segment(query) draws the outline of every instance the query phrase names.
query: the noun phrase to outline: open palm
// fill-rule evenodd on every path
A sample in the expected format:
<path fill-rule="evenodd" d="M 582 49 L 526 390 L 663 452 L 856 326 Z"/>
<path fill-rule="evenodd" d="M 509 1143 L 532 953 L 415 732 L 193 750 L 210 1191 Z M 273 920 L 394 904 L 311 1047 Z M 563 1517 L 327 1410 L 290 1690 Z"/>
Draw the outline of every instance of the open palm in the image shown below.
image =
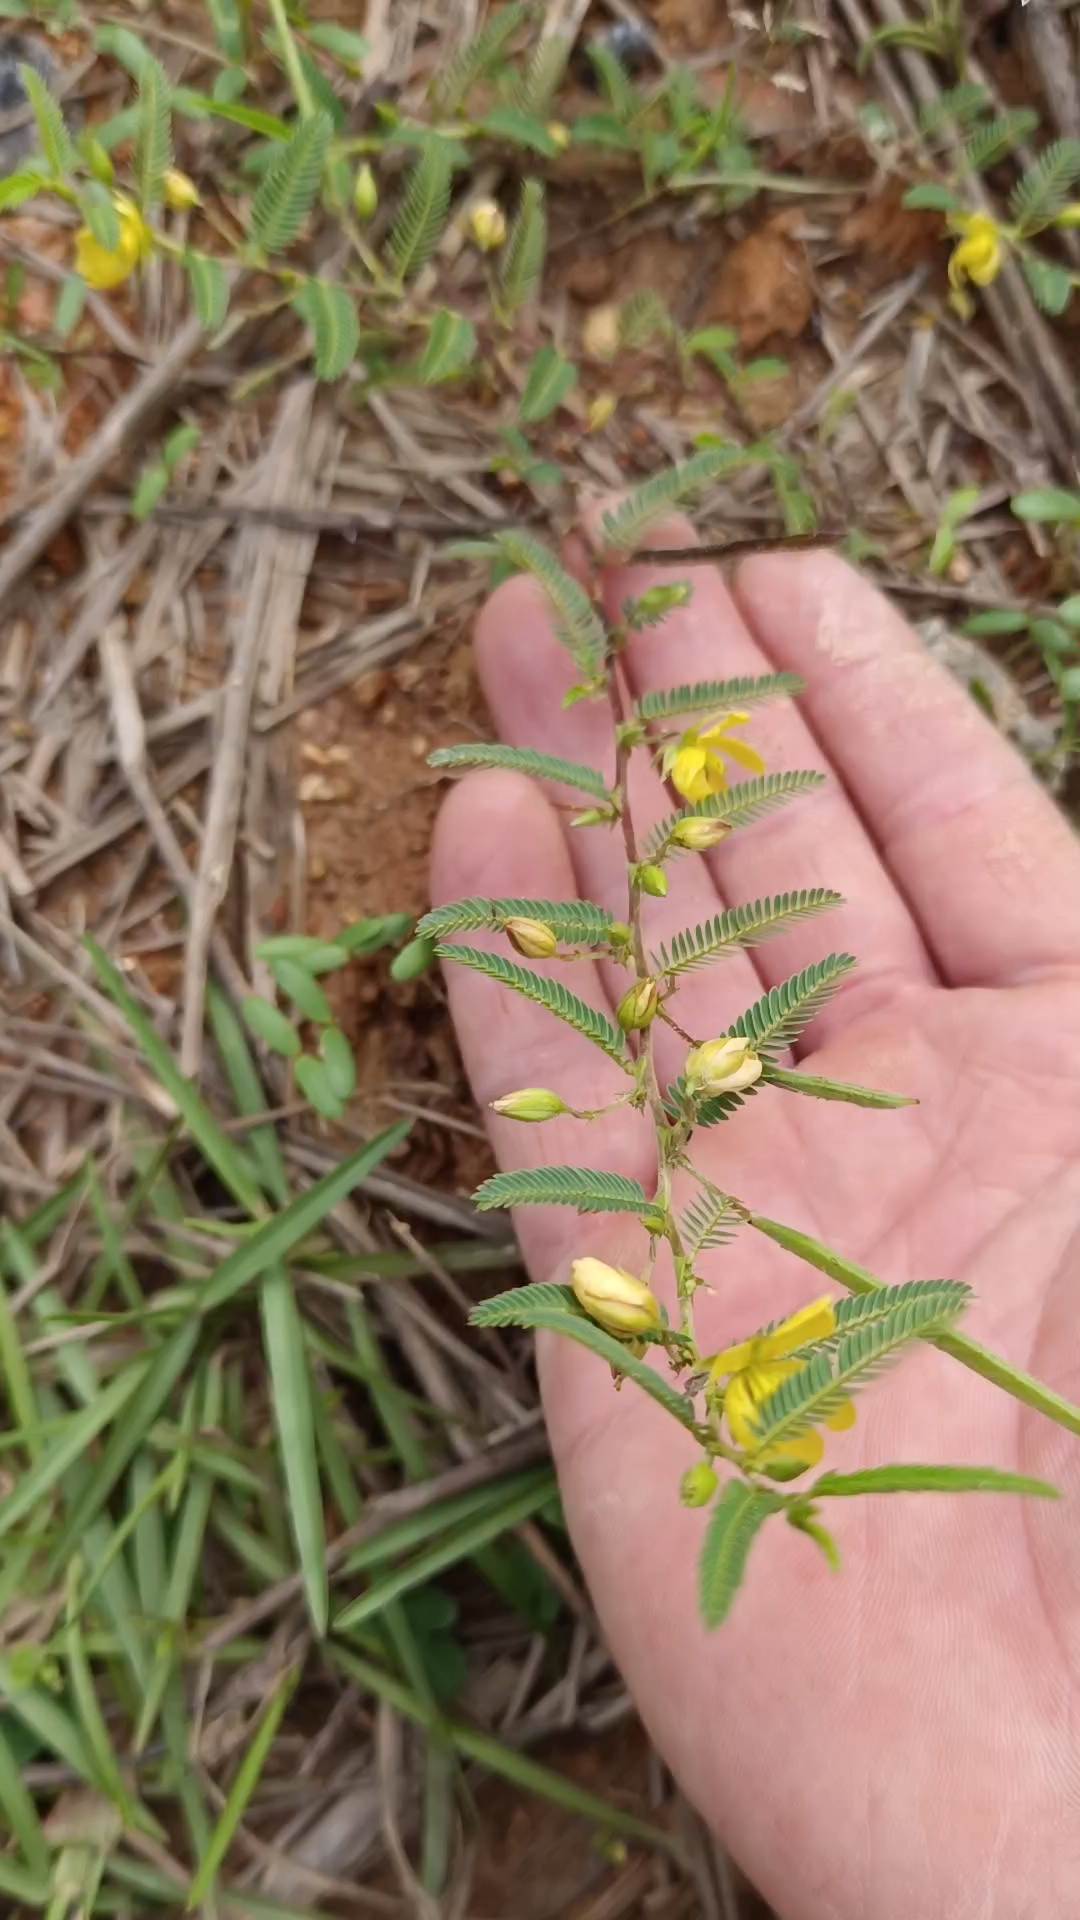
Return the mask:
<path fill-rule="evenodd" d="M 890 1282 L 947 1274 L 975 1288 L 969 1331 L 1074 1399 L 1080 1395 L 1080 847 L 1021 763 L 878 594 L 835 558 L 818 554 L 748 562 L 734 601 L 712 568 L 627 569 L 607 582 L 611 610 L 658 578 L 692 579 L 691 603 L 633 642 L 626 664 L 632 689 L 781 668 L 806 676 L 801 709 L 769 709 L 747 732 L 770 766 L 827 768 L 828 784 L 702 857 L 675 864 L 667 899 L 646 902 L 652 944 L 738 900 L 821 883 L 839 888 L 847 906 L 685 982 L 674 1011 L 696 1039 L 717 1035 L 766 988 L 832 948 L 855 952 L 860 968 L 809 1031 L 800 1064 L 827 1075 L 917 1095 L 920 1106 L 878 1115 L 770 1091 L 693 1143 L 701 1167 L 753 1209 L 808 1231 Z M 540 1351 L 544 1401 L 569 1521 L 607 1637 L 660 1750 L 691 1797 L 786 1920 L 1047 1920 L 1080 1908 L 1080 1443 L 930 1348 L 920 1348 L 861 1400 L 856 1428 L 828 1441 L 830 1465 L 933 1459 L 1018 1468 L 1056 1481 L 1061 1503 L 917 1495 L 836 1504 L 829 1516 L 844 1555 L 839 1578 L 790 1528 L 766 1527 L 727 1625 L 707 1636 L 696 1617 L 695 1566 L 704 1517 L 676 1504 L 677 1477 L 695 1455 L 688 1436 L 632 1388 L 615 1394 L 603 1363 L 550 1335 Z M 434 854 L 435 895 L 588 896 L 624 914 L 625 868 L 618 839 L 597 829 L 567 833 L 548 799 L 519 775 L 475 774 L 445 804 Z M 476 635 L 483 682 L 502 737 L 612 768 L 607 714 L 588 705 L 559 706 L 570 675 L 533 582 L 514 578 L 488 603 Z M 594 1106 L 619 1090 L 588 1043 L 478 975 L 452 968 L 449 988 L 466 1064 L 481 1102 L 527 1083 L 552 1086 L 573 1106 Z M 703 1344 L 721 1346 L 823 1291 L 810 1270 L 749 1230 L 711 1259 L 697 1320 Z M 650 1179 L 651 1129 L 627 1110 L 587 1130 L 572 1121 L 492 1128 L 503 1165 L 581 1160 Z M 517 1221 L 533 1277 L 565 1279 L 568 1259 L 586 1250 L 634 1267 L 644 1252 L 638 1225 L 528 1209 Z M 642 767 L 630 795 L 640 827 L 671 809 L 660 780 Z M 581 963 L 571 983 L 584 998 L 613 1001 L 620 977 Z M 674 1078 L 686 1046 L 668 1029 L 657 1037 L 661 1072 Z"/>

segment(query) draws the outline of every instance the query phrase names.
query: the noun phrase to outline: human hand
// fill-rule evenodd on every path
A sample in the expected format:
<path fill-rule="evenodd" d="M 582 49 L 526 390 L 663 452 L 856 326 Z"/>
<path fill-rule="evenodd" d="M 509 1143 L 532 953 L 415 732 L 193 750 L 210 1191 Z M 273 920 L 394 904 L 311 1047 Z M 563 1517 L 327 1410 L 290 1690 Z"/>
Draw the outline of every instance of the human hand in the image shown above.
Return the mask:
<path fill-rule="evenodd" d="M 854 951 L 860 966 L 796 1049 L 807 1071 L 918 1095 L 920 1106 L 880 1115 L 770 1092 L 693 1144 L 704 1171 L 754 1209 L 809 1231 L 888 1282 L 949 1275 L 976 1289 L 964 1328 L 1073 1399 L 1080 1393 L 1080 1098 L 1080 845 L 1019 760 L 880 596 L 836 558 L 820 553 L 748 561 L 733 600 L 712 568 L 624 568 L 606 581 L 609 612 L 657 580 L 692 579 L 691 602 L 630 643 L 625 662 L 633 688 L 789 668 L 808 681 L 799 709 L 767 709 L 747 730 L 770 768 L 819 766 L 831 774 L 821 791 L 671 868 L 669 896 L 645 902 L 651 944 L 744 898 L 823 883 L 848 900 L 823 929 L 814 922 L 681 985 L 678 1019 L 700 1039 L 720 1032 L 766 988 L 832 948 Z M 1080 1892 L 1080 1442 L 925 1346 L 861 1401 L 854 1431 L 828 1439 L 828 1464 L 850 1468 L 901 1459 L 991 1464 L 1051 1478 L 1066 1497 L 1056 1504 L 982 1496 L 903 1495 L 838 1504 L 839 1577 L 789 1528 L 764 1529 L 728 1623 L 707 1636 L 697 1613 L 694 1572 L 704 1518 L 673 1499 L 694 1444 L 642 1394 L 614 1391 L 605 1365 L 571 1343 L 544 1336 L 539 1355 L 544 1403 L 569 1523 L 608 1640 L 657 1745 L 686 1791 L 785 1920 L 1047 1920 L 1075 1913 Z M 626 866 L 620 841 L 596 828 L 568 833 L 540 789 L 515 773 L 479 773 L 446 800 L 434 849 L 434 896 L 589 897 L 624 915 Z M 497 590 L 477 624 L 479 671 L 501 737 L 611 769 L 609 717 L 585 703 L 560 710 L 570 673 L 534 582 L 518 576 Z M 481 1103 L 523 1084 L 551 1085 L 573 1106 L 596 1106 L 607 1094 L 594 1049 L 537 1008 L 466 969 L 449 969 L 448 990 L 467 1068 Z M 714 1292 L 696 1302 L 702 1345 L 720 1347 L 823 1291 L 812 1272 L 748 1231 L 709 1259 Z M 561 1119 L 536 1128 L 493 1119 L 492 1138 L 503 1166 L 581 1160 L 651 1180 L 652 1129 L 627 1108 L 589 1128 Z M 516 1221 L 532 1277 L 566 1280 L 569 1259 L 587 1252 L 633 1268 L 642 1258 L 640 1226 L 529 1208 Z M 643 829 L 672 807 L 659 778 L 642 767 L 632 797 Z M 618 970 L 578 964 L 573 990 L 603 1006 L 618 997 Z M 673 1079 L 686 1047 L 657 1026 L 660 1073 Z"/>

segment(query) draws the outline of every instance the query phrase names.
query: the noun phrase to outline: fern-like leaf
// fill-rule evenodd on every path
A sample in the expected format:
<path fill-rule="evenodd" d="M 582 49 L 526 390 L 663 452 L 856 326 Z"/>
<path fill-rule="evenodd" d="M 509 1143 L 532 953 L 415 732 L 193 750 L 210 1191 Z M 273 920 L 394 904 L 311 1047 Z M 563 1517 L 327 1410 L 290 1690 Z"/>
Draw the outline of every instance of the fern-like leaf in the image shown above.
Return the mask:
<path fill-rule="evenodd" d="M 469 1316 L 470 1325 L 484 1327 L 528 1327 L 536 1324 L 534 1316 L 538 1313 L 557 1312 L 576 1315 L 581 1311 L 570 1287 L 551 1283 L 532 1283 L 510 1289 L 481 1302 L 472 1309 Z"/>
<path fill-rule="evenodd" d="M 438 947 L 439 957 L 465 965 L 507 986 L 548 1010 L 598 1046 L 627 1072 L 633 1072 L 627 1056 L 624 1036 L 607 1016 L 566 989 L 560 981 L 546 978 L 499 955 L 453 943 Z"/>
<path fill-rule="evenodd" d="M 734 679 L 704 681 L 648 691 L 635 704 L 635 711 L 641 719 L 654 720 L 692 713 L 753 706 L 774 698 L 791 698 L 803 690 L 804 682 L 800 676 L 789 673 L 775 673 L 761 676 L 742 676 Z"/>
<path fill-rule="evenodd" d="M 980 172 L 996 164 L 1010 153 L 1038 127 L 1039 116 L 1033 109 L 1016 108 L 969 132 L 965 142 L 965 150 L 968 163 L 973 171 Z"/>
<path fill-rule="evenodd" d="M 286 250 L 296 238 L 315 202 L 332 134 L 332 122 L 326 113 L 316 113 L 302 120 L 271 162 L 254 197 L 250 222 L 251 237 L 259 247 L 271 254 Z"/>
<path fill-rule="evenodd" d="M 153 56 L 147 55 L 140 66 L 138 81 L 138 118 L 134 162 L 134 181 L 140 206 L 146 211 L 161 202 L 165 175 L 172 161 L 171 90 L 165 70 Z"/>
<path fill-rule="evenodd" d="M 708 963 L 731 948 L 756 944 L 799 921 L 842 904 L 842 896 L 828 888 L 815 888 L 781 894 L 724 910 L 710 920 L 675 935 L 669 945 L 662 945 L 653 959 L 654 972 L 674 976 Z"/>
<path fill-rule="evenodd" d="M 825 775 L 809 770 L 792 770 L 740 782 L 692 807 L 674 812 L 661 821 L 653 830 L 647 842 L 645 857 L 650 858 L 663 846 L 675 824 L 684 819 L 704 818 L 724 821 L 733 827 L 749 824 L 801 794 L 823 785 Z"/>
<path fill-rule="evenodd" d="M 605 944 L 615 919 L 605 910 L 589 901 L 557 901 L 520 897 L 491 899 L 479 897 L 469 897 L 434 909 L 424 916 L 415 929 L 416 937 L 443 941 L 449 934 L 483 927 L 501 930 L 511 918 L 535 919 L 550 928 L 560 940 L 570 943 Z"/>
<path fill-rule="evenodd" d="M 542 1328 L 566 1335 L 600 1356 L 619 1373 L 633 1380 L 638 1386 L 684 1426 L 693 1428 L 695 1419 L 692 1401 L 673 1387 L 665 1377 L 631 1352 L 628 1346 L 611 1335 L 578 1310 L 577 1303 L 569 1289 L 542 1283 L 512 1290 L 478 1306 L 469 1317 L 472 1324 L 485 1326 L 514 1325 L 529 1328 Z"/>
<path fill-rule="evenodd" d="M 54 174 L 62 178 L 68 176 L 77 165 L 77 157 L 62 109 L 35 68 L 27 63 L 20 63 L 17 69 L 20 83 L 32 111 L 42 154 Z"/>
<path fill-rule="evenodd" d="M 841 953 L 829 955 L 772 988 L 732 1023 L 728 1034 L 749 1039 L 756 1049 L 766 1055 L 792 1043 L 834 994 L 843 978 L 857 965 L 853 956 Z"/>
<path fill-rule="evenodd" d="M 1053 142 L 1026 171 L 1013 192 L 1010 205 L 1014 220 L 1024 231 L 1029 231 L 1053 218 L 1067 203 L 1071 190 L 1080 178 L 1080 140 L 1072 137 Z"/>
<path fill-rule="evenodd" d="M 434 84 L 434 97 L 440 112 L 449 115 L 457 111 L 476 82 L 490 73 L 499 65 L 505 49 L 523 22 L 526 10 L 519 0 L 513 0 L 493 15 L 441 71 Z"/>
<path fill-rule="evenodd" d="M 196 313 L 204 329 L 214 333 L 222 324 L 227 313 L 229 297 L 229 284 L 226 272 L 221 262 L 213 257 L 190 249 L 184 255 L 184 264 Z"/>
<path fill-rule="evenodd" d="M 693 1261 L 702 1253 L 726 1244 L 733 1238 L 742 1217 L 735 1212 L 730 1197 L 703 1191 L 686 1208 L 681 1216 L 679 1231 L 685 1253 Z"/>
<path fill-rule="evenodd" d="M 612 114 L 624 126 L 633 119 L 638 107 L 638 94 L 630 75 L 617 54 L 606 41 L 597 38 L 588 45 L 587 52 L 597 76 L 603 95 Z"/>
<path fill-rule="evenodd" d="M 422 385 L 433 385 L 458 377 L 470 366 L 476 355 L 477 339 L 475 328 L 465 316 L 450 309 L 438 308 L 432 316 L 424 349 L 416 366 L 416 379 Z"/>
<path fill-rule="evenodd" d="M 1064 312 L 1071 299 L 1073 288 L 1072 276 L 1067 268 L 1056 262 L 1048 260 L 1030 248 L 1025 248 L 1021 255 L 1021 266 L 1029 288 L 1040 310 L 1055 316 Z"/>
<path fill-rule="evenodd" d="M 500 532 L 494 537 L 499 549 L 514 566 L 531 574 L 543 589 L 554 614 L 557 637 L 568 650 L 582 674 L 589 678 L 598 675 L 603 666 L 606 644 L 605 627 L 594 605 L 578 582 L 566 571 L 543 543 L 525 531 Z"/>
<path fill-rule="evenodd" d="M 634 292 L 623 302 L 619 314 L 619 333 L 622 343 L 631 350 L 640 349 L 656 338 L 671 339 L 675 333 L 675 324 L 668 308 L 659 294 L 652 288 L 643 288 Z"/>
<path fill-rule="evenodd" d="M 835 1304 L 836 1330 L 824 1344 L 835 1346 L 848 1334 L 857 1329 L 890 1320 L 894 1314 L 913 1312 L 925 1318 L 946 1320 L 956 1316 L 971 1302 L 972 1289 L 965 1283 L 949 1279 L 934 1279 L 923 1281 L 910 1281 L 890 1286 L 881 1286 L 865 1294 L 844 1296 Z"/>
<path fill-rule="evenodd" d="M 674 506 L 721 475 L 732 472 L 748 461 L 747 449 L 731 445 L 704 450 L 654 475 L 631 493 L 614 509 L 604 516 L 602 527 L 605 548 L 609 553 L 627 556 L 653 524 Z"/>
<path fill-rule="evenodd" d="M 290 304 L 312 331 L 315 371 L 318 378 L 328 382 L 337 380 L 353 365 L 359 345 L 360 331 L 355 304 L 345 288 L 317 278 L 306 279 L 293 296 Z"/>
<path fill-rule="evenodd" d="M 499 281 L 499 303 L 504 313 L 511 318 L 535 296 L 542 274 L 547 242 L 547 219 L 543 184 L 535 179 L 526 179 L 522 185 L 520 202 L 503 253 Z"/>
<path fill-rule="evenodd" d="M 896 1357 L 902 1348 L 917 1338 L 940 1334 L 951 1326 L 970 1294 L 963 1288 L 959 1296 L 943 1296 L 939 1284 L 924 1282 L 921 1290 L 909 1294 L 884 1315 L 854 1326 L 839 1339 L 816 1350 L 803 1366 L 782 1383 L 757 1409 L 755 1420 L 756 1443 L 748 1452 L 748 1465 L 753 1465 L 779 1442 L 793 1439 L 837 1413 L 848 1399 Z"/>
<path fill-rule="evenodd" d="M 987 108 L 988 98 L 984 85 L 974 82 L 962 82 L 920 107 L 918 117 L 921 130 L 926 133 L 934 133 L 951 123 L 960 128 L 968 126 Z"/>
<path fill-rule="evenodd" d="M 522 112 L 541 120 L 549 118 L 553 99 L 567 67 L 572 44 L 568 37 L 556 34 L 540 40 L 530 58 L 514 92 L 514 105 Z"/>
<path fill-rule="evenodd" d="M 483 1182 L 473 1195 L 474 1205 L 482 1211 L 525 1204 L 569 1205 L 584 1214 L 614 1212 L 640 1214 L 653 1206 L 639 1182 L 615 1172 L 568 1166 L 548 1166 L 500 1173 Z"/>
<path fill-rule="evenodd" d="M 445 142 L 433 137 L 427 141 L 408 178 L 388 243 L 390 257 L 396 274 L 402 282 L 416 275 L 429 259 L 441 236 L 449 209 L 453 169 L 452 152 Z"/>
<path fill-rule="evenodd" d="M 700 1555 L 698 1576 L 700 1609 L 706 1628 L 716 1628 L 726 1619 L 743 1576 L 753 1541 L 765 1521 L 784 1504 L 782 1497 L 734 1477 L 724 1487 L 711 1512 Z"/>
<path fill-rule="evenodd" d="M 609 797 L 609 785 L 600 772 L 584 763 L 573 762 L 554 755 L 523 748 L 516 748 L 495 742 L 463 743 L 434 750 L 428 758 L 432 767 L 460 773 L 476 768 L 506 768 L 572 788 L 601 800 Z"/>

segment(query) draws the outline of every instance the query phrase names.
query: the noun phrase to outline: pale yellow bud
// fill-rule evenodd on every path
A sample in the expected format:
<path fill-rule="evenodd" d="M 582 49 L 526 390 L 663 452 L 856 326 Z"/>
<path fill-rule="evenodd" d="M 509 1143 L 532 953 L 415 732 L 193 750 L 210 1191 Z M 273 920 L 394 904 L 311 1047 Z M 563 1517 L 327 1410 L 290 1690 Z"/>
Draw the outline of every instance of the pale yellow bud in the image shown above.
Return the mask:
<path fill-rule="evenodd" d="M 570 1111 L 560 1097 L 551 1090 L 537 1087 L 529 1087 L 512 1092 L 492 1102 L 492 1110 L 503 1117 L 525 1122 L 542 1122 Z"/>
<path fill-rule="evenodd" d="M 571 1286 L 577 1300 L 586 1313 L 599 1324 L 617 1335 L 637 1335 L 658 1328 L 661 1324 L 658 1302 L 648 1286 L 640 1278 L 591 1256 L 573 1261 L 571 1269 Z"/>
<path fill-rule="evenodd" d="M 201 204 L 200 196 L 194 182 L 183 172 L 178 169 L 169 168 L 164 175 L 162 189 L 165 202 L 172 210 L 188 210 Z"/>
<path fill-rule="evenodd" d="M 563 151 L 569 146 L 571 138 L 570 130 L 564 123 L 557 121 L 551 121 L 547 125 L 548 136 L 559 151 Z"/>
<path fill-rule="evenodd" d="M 700 852 L 707 850 L 717 844 L 731 832 L 730 822 L 691 817 L 677 821 L 668 836 L 671 843 L 683 849 Z"/>
<path fill-rule="evenodd" d="M 1080 200 L 1069 203 L 1054 216 L 1052 224 L 1060 228 L 1075 228 L 1080 227 Z"/>
<path fill-rule="evenodd" d="M 587 428 L 589 432 L 598 432 L 610 421 L 616 411 L 617 401 L 616 395 L 609 391 L 603 391 L 594 396 L 589 404 L 587 412 Z"/>
<path fill-rule="evenodd" d="M 653 897 L 665 897 L 668 891 L 668 880 L 661 867 L 653 863 L 643 863 L 638 870 L 638 883 L 644 893 Z"/>
<path fill-rule="evenodd" d="M 369 220 L 377 209 L 379 202 L 378 186 L 371 165 L 365 162 L 358 169 L 353 190 L 353 209 L 360 220 Z"/>
<path fill-rule="evenodd" d="M 589 357 L 602 360 L 612 360 L 618 352 L 621 337 L 618 307 L 611 303 L 593 308 L 586 316 L 582 331 L 582 347 Z"/>
<path fill-rule="evenodd" d="M 683 1505 L 692 1508 L 704 1506 L 711 1500 L 718 1487 L 718 1477 L 710 1462 L 703 1460 L 688 1468 L 682 1476 L 680 1483 L 680 1499 Z"/>
<path fill-rule="evenodd" d="M 470 231 L 475 244 L 481 252 L 495 251 L 505 240 L 507 228 L 505 216 L 495 200 L 483 200 L 473 208 L 470 218 Z"/>
<path fill-rule="evenodd" d="M 620 1027 L 626 1031 L 645 1028 L 651 1024 L 659 1008 L 659 988 L 655 980 L 647 979 L 635 982 L 622 997 L 617 1008 L 617 1017 Z"/>
<path fill-rule="evenodd" d="M 762 1075 L 762 1062 L 748 1041 L 740 1036 L 729 1036 L 704 1043 L 688 1054 L 684 1071 L 686 1086 L 691 1093 L 707 1095 L 741 1091 L 755 1084 Z"/>
<path fill-rule="evenodd" d="M 549 926 L 537 920 L 524 917 L 515 917 L 505 920 L 504 929 L 514 949 L 523 956 L 534 959 L 552 958 L 558 951 L 557 937 Z"/>

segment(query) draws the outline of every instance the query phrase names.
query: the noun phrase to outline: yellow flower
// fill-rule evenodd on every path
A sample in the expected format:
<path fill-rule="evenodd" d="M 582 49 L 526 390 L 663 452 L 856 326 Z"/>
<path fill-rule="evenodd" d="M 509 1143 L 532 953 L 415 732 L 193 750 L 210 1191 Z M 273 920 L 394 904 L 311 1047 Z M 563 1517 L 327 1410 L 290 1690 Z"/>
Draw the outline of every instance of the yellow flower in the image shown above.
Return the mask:
<path fill-rule="evenodd" d="M 759 1080 L 763 1071 L 762 1062 L 748 1040 L 740 1036 L 728 1036 L 700 1044 L 687 1055 L 684 1071 L 686 1085 L 689 1092 L 708 1095 L 745 1090 Z"/>
<path fill-rule="evenodd" d="M 470 218 L 470 230 L 474 243 L 481 252 L 495 251 L 505 240 L 507 228 L 505 216 L 496 201 L 488 199 L 480 202 L 473 208 Z"/>
<path fill-rule="evenodd" d="M 724 1412 L 734 1444 L 756 1455 L 758 1463 L 766 1467 L 776 1464 L 798 1471 L 817 1464 L 824 1450 L 821 1435 L 812 1429 L 786 1440 L 781 1440 L 758 1454 L 757 1414 L 760 1407 L 779 1386 L 806 1363 L 790 1356 L 800 1347 L 827 1338 L 837 1327 L 834 1304 L 824 1297 L 797 1311 L 768 1332 L 760 1333 L 713 1356 L 708 1365 L 712 1379 L 729 1376 L 724 1397 Z M 848 1429 L 854 1422 L 855 1409 L 847 1398 L 823 1423 L 832 1430 Z"/>
<path fill-rule="evenodd" d="M 115 249 L 107 249 L 97 240 L 88 226 L 80 227 L 76 234 L 76 270 L 89 286 L 103 291 L 119 285 L 128 278 L 138 264 L 151 250 L 151 233 L 135 203 L 124 195 L 116 194 L 112 199 L 119 223 L 119 239 Z"/>
<path fill-rule="evenodd" d="M 600 1325 L 616 1335 L 637 1335 L 659 1328 L 661 1322 L 658 1302 L 646 1283 L 628 1272 L 593 1257 L 583 1257 L 571 1262 L 571 1286 L 577 1300 L 586 1313 Z"/>
<path fill-rule="evenodd" d="M 975 286 L 986 287 L 997 277 L 1004 260 L 1004 249 L 999 225 L 990 215 L 982 213 L 950 216 L 948 224 L 951 230 L 961 236 L 950 257 L 948 265 L 948 279 L 955 293 L 963 295 L 965 281 L 970 280 Z"/>
<path fill-rule="evenodd" d="M 743 741 L 732 737 L 730 729 L 745 724 L 750 717 L 746 711 L 732 711 L 719 716 L 702 729 L 688 728 L 679 740 L 666 749 L 663 758 L 663 770 L 680 794 L 694 805 L 723 790 L 728 786 L 723 756 L 728 756 L 753 773 L 762 774 L 766 767 L 760 755 Z"/>

